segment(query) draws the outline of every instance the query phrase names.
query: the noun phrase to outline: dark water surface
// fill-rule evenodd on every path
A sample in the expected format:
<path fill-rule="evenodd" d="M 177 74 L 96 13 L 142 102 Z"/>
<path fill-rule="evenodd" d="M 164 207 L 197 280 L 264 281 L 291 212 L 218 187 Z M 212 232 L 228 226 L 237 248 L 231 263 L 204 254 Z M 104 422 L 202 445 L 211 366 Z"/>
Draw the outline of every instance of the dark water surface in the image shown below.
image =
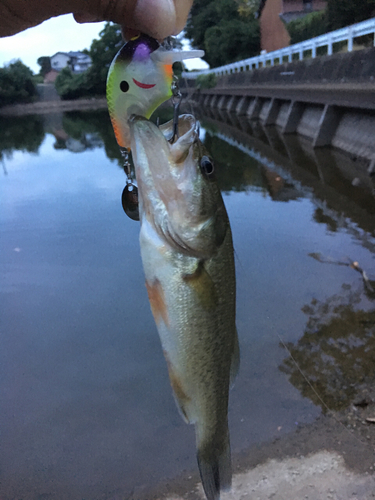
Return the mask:
<path fill-rule="evenodd" d="M 138 497 L 158 483 L 178 475 L 196 473 L 194 430 L 182 422 L 174 403 L 157 334 L 149 308 L 141 264 L 138 240 L 139 225 L 123 215 L 120 200 L 125 178 L 119 164 L 119 154 L 106 113 L 93 112 L 0 119 L 0 157 L 2 164 L 0 187 L 0 498 L 54 498 L 71 500 Z M 241 369 L 230 399 L 230 421 L 233 455 L 313 421 L 322 411 L 343 409 L 352 402 L 358 386 L 374 380 L 374 292 L 363 283 L 361 274 L 346 264 L 356 260 L 371 278 L 374 273 L 375 230 L 373 186 L 360 162 L 326 149 L 313 151 L 309 143 L 294 136 L 281 137 L 277 131 L 224 115 L 202 118 L 202 135 L 216 162 L 217 176 L 232 225 L 237 263 L 237 322 L 241 348 Z M 290 357 L 291 353 L 324 401 L 324 406 L 303 377 Z"/>

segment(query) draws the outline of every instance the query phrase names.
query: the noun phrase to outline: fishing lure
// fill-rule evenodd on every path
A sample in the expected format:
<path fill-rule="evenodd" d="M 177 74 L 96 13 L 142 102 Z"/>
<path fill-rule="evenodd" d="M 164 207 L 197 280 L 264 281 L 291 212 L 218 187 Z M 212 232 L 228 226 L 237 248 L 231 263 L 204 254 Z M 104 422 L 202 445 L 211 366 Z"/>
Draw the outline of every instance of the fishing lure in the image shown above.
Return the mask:
<path fill-rule="evenodd" d="M 127 176 L 127 183 L 122 194 L 122 203 L 125 213 L 134 220 L 139 220 L 138 209 L 138 199 L 137 188 L 132 179 L 130 164 L 128 158 L 130 147 L 130 133 L 128 121 L 132 115 L 139 115 L 148 119 L 159 106 L 174 95 L 175 82 L 172 67 L 172 63 L 189 58 L 202 57 L 205 52 L 196 50 L 190 51 L 179 51 L 167 50 L 160 45 L 158 41 L 145 34 L 141 34 L 127 42 L 119 51 L 112 62 L 108 73 L 106 94 L 109 112 L 116 139 L 124 160 L 124 170 Z M 175 112 L 176 118 L 179 113 Z"/>

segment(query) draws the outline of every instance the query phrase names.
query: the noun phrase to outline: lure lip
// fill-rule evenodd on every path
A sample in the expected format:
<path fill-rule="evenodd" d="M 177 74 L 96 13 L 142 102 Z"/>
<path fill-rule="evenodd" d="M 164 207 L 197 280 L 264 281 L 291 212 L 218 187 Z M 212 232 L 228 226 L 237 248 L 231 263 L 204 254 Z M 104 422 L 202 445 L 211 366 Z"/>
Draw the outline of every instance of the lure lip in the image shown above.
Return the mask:
<path fill-rule="evenodd" d="M 139 87 L 143 89 L 150 89 L 154 87 L 155 87 L 156 84 L 146 84 L 138 81 L 134 78 L 132 78 L 133 82 Z"/>

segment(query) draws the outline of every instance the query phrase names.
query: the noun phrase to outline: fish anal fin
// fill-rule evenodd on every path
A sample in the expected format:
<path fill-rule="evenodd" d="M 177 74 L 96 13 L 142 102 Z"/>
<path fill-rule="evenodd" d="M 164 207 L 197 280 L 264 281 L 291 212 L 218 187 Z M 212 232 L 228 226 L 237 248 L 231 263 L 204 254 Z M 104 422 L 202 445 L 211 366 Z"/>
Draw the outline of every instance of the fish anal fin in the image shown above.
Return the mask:
<path fill-rule="evenodd" d="M 169 377 L 175 400 L 178 409 L 184 421 L 188 424 L 193 423 L 189 414 L 188 408 L 191 401 L 189 397 L 183 387 L 181 380 L 171 362 L 165 350 L 164 352 L 164 356 L 166 360 L 167 364 Z"/>
<path fill-rule="evenodd" d="M 184 274 L 183 277 L 184 282 L 188 284 L 194 291 L 198 296 L 199 302 L 203 307 L 204 309 L 211 310 L 215 308 L 218 304 L 218 298 L 215 285 L 212 279 L 207 271 L 204 266 L 204 261 L 200 260 L 194 272 L 190 274 Z"/>

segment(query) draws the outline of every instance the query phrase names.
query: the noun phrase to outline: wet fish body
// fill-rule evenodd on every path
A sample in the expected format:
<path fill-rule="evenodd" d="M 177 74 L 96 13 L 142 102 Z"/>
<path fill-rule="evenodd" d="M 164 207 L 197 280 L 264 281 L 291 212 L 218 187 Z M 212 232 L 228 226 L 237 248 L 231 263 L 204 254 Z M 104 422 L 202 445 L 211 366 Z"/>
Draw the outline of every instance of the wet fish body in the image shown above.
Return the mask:
<path fill-rule="evenodd" d="M 141 253 L 150 303 L 160 338 L 176 403 L 184 420 L 195 425 L 198 462 L 203 485 L 208 500 L 218 500 L 221 490 L 229 489 L 231 482 L 231 463 L 228 424 L 228 397 L 230 381 L 234 379 L 239 363 L 239 355 L 235 319 L 235 275 L 232 237 L 228 217 L 218 186 L 213 178 L 212 163 L 197 137 L 195 119 L 190 115 L 182 115 L 179 120 L 180 138 L 171 145 L 166 139 L 172 135 L 172 122 L 158 128 L 145 118 L 137 117 L 132 119 L 130 125 L 132 151 L 139 191 L 141 228 L 140 235 Z"/>

